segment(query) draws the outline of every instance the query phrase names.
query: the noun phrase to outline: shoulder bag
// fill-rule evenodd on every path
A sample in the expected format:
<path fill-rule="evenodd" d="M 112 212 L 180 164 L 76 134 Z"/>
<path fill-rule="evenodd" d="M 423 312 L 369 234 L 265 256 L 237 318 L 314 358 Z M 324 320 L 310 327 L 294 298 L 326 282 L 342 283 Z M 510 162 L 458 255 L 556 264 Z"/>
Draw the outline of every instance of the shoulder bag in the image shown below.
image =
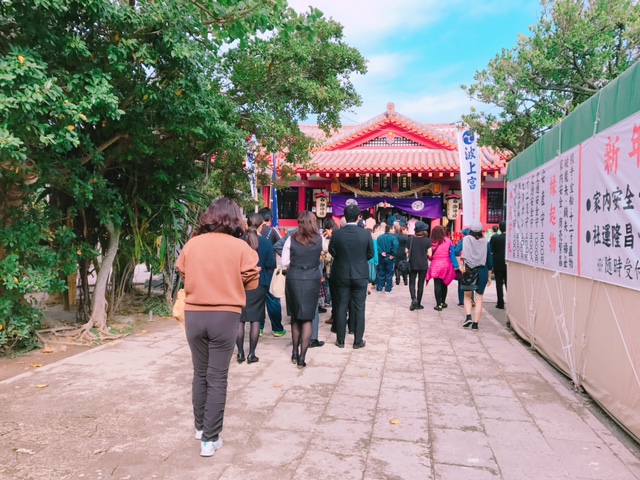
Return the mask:
<path fill-rule="evenodd" d="M 460 286 L 461 290 L 466 291 L 473 291 L 477 290 L 478 286 L 479 271 L 481 267 L 480 266 L 472 267 L 468 266 L 465 261 L 465 270 L 462 274 L 460 282 Z"/>
<path fill-rule="evenodd" d="M 409 273 L 411 269 L 410 265 L 411 251 L 413 243 L 413 237 L 409 243 L 409 251 L 407 255 L 407 259 L 405 260 L 400 260 L 397 265 L 397 268 L 400 273 L 404 275 Z"/>
<path fill-rule="evenodd" d="M 269 291 L 274 297 L 281 298 L 285 298 L 285 290 L 286 280 L 285 273 L 284 269 L 280 268 L 276 268 L 273 273 L 272 279 L 270 285 Z"/>
<path fill-rule="evenodd" d="M 183 329 L 185 329 L 185 301 L 186 295 L 184 289 L 178 290 L 176 301 L 173 306 L 172 312 L 174 317 L 178 322 Z"/>

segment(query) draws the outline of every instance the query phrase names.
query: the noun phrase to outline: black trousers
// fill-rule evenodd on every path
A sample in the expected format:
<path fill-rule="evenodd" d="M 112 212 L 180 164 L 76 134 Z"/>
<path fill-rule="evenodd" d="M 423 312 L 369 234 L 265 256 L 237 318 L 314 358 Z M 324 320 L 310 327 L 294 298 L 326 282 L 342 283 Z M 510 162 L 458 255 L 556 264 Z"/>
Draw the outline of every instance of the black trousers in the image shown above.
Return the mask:
<path fill-rule="evenodd" d="M 421 304 L 424 289 L 427 270 L 411 270 L 409 274 L 409 290 L 412 302 L 413 303 L 414 301 L 419 304 Z M 416 292 L 416 277 L 417 279 L 417 295 Z"/>
<path fill-rule="evenodd" d="M 496 286 L 497 298 L 497 307 L 504 307 L 504 293 L 503 288 L 506 289 L 507 287 L 507 270 L 502 271 L 494 270 Z"/>
<path fill-rule="evenodd" d="M 345 343 L 347 316 L 347 310 L 349 310 L 349 323 L 353 330 L 354 334 L 354 345 L 362 341 L 365 328 L 365 307 L 367 296 L 367 291 L 368 279 L 342 279 L 336 278 L 334 281 L 335 289 L 333 294 L 334 300 L 338 300 L 336 310 L 336 317 L 334 317 L 334 325 L 336 330 L 337 340 L 340 343 Z"/>

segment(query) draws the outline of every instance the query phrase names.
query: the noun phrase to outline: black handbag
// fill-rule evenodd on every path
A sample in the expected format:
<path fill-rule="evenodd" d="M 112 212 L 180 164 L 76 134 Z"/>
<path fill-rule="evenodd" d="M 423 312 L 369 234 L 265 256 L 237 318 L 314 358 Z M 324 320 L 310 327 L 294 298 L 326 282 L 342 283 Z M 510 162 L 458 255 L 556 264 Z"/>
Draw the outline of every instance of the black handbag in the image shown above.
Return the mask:
<path fill-rule="evenodd" d="M 406 260 L 401 260 L 397 263 L 396 267 L 399 272 L 404 275 L 410 273 L 411 269 L 410 263 L 412 244 L 413 246 L 413 238 L 411 238 L 409 244 L 409 249 Z"/>
<path fill-rule="evenodd" d="M 406 274 L 410 272 L 410 265 L 408 261 L 409 260 L 400 260 L 397 265 L 397 267 L 398 271 L 402 274 Z"/>
<path fill-rule="evenodd" d="M 474 291 L 478 289 L 479 272 L 482 267 L 478 266 L 474 267 L 469 267 L 465 262 L 465 270 L 462 274 L 460 282 L 460 286 L 461 290 L 466 291 Z"/>

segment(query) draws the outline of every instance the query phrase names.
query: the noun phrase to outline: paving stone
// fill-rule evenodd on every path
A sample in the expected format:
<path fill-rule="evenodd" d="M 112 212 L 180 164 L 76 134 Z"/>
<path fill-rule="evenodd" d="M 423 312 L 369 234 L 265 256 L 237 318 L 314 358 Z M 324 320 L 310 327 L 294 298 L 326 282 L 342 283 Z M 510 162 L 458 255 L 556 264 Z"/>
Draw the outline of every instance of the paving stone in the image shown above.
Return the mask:
<path fill-rule="evenodd" d="M 321 321 L 319 337 L 327 342 L 324 347 L 309 350 L 306 369 L 300 370 L 290 363 L 291 335 L 279 339 L 266 334 L 257 346 L 260 362 L 250 365 L 231 361 L 223 434 L 225 445 L 211 458 L 199 457 L 199 442 L 195 440 L 191 404 L 191 356 L 182 330 L 173 323 L 152 335 L 135 335 L 0 382 L 0 457 L 0 480 L 47 479 L 228 479 L 350 479 L 517 480 L 522 479 L 623 480 L 640 478 L 640 460 L 584 407 L 583 396 L 562 386 L 538 357 L 485 312 L 477 335 L 461 327 L 462 310 L 456 307 L 434 312 L 432 292 L 425 292 L 425 310 L 410 312 L 407 288 L 397 288 L 389 295 L 371 294 L 367 302 L 367 347 L 353 351 L 348 336 L 346 349 L 335 348 L 330 326 Z M 489 289 L 486 302 L 495 302 L 495 290 Z"/>

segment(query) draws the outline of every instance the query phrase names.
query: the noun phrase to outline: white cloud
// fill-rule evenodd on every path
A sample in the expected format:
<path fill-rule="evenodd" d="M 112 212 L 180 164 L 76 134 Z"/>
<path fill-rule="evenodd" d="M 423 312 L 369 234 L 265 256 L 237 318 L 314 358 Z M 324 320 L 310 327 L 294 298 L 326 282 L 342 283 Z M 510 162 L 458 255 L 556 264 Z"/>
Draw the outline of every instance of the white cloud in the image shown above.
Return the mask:
<path fill-rule="evenodd" d="M 410 68 L 413 58 L 409 55 L 398 53 L 385 54 L 375 55 L 367 58 L 367 77 L 375 78 L 375 82 L 386 79 L 393 79 L 403 75 L 404 70 L 408 67 Z"/>
<path fill-rule="evenodd" d="M 409 95 L 403 94 L 393 96 L 369 90 L 361 91 L 363 98 L 363 106 L 352 112 L 347 112 L 342 115 L 343 124 L 348 125 L 356 123 L 361 123 L 384 112 L 388 102 L 394 102 L 396 111 L 420 122 L 427 123 L 453 123 L 461 120 L 461 115 L 470 113 L 472 107 L 485 111 L 491 108 L 486 105 L 470 99 L 462 89 L 456 88 L 449 88 L 438 92 L 430 91 L 413 92 Z"/>
<path fill-rule="evenodd" d="M 401 113 L 420 121 L 430 123 L 451 123 L 461 120 L 461 115 L 469 113 L 472 106 L 479 104 L 469 99 L 467 95 L 463 90 L 458 88 L 440 92 L 435 94 L 422 92 L 408 99 L 400 99 L 396 104 L 396 109 Z"/>
<path fill-rule="evenodd" d="M 323 12 L 325 17 L 332 18 L 344 26 L 344 33 L 348 43 L 358 48 L 363 48 L 369 45 L 381 42 L 386 38 L 401 29 L 405 31 L 413 30 L 436 22 L 441 19 L 446 2 L 435 0 L 367 0 L 366 2 L 350 0 L 289 0 L 289 5 L 299 12 L 308 11 L 309 4 Z"/>

